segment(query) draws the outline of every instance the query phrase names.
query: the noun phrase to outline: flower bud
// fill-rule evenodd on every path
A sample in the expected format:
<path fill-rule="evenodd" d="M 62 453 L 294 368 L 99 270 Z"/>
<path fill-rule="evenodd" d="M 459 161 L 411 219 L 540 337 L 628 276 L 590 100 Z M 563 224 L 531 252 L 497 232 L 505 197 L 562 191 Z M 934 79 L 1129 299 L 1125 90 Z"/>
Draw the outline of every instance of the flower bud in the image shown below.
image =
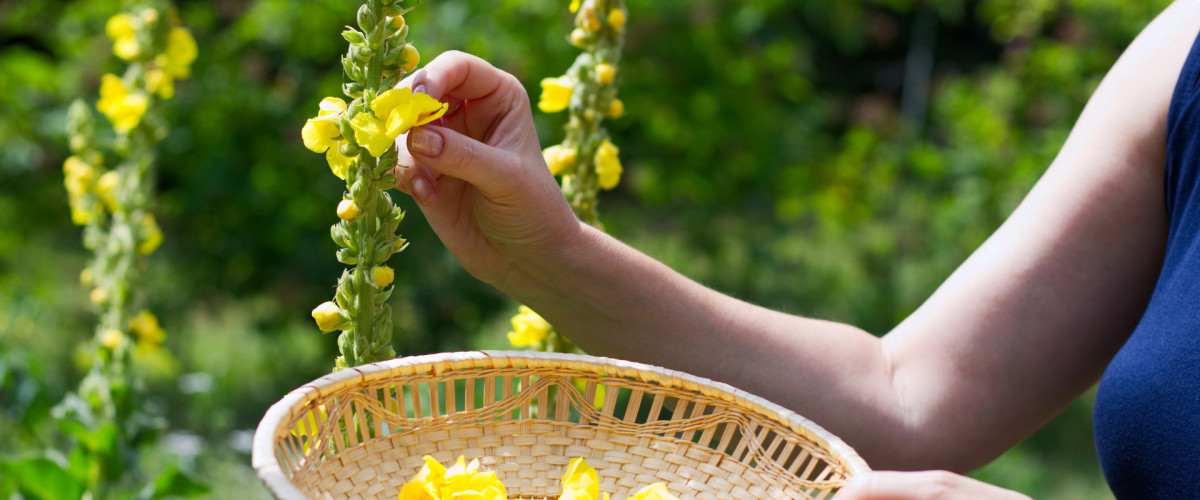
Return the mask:
<path fill-rule="evenodd" d="M 607 20 L 609 25 L 615 30 L 620 30 L 626 23 L 627 18 L 626 13 L 623 9 L 618 8 L 610 11 Z"/>
<path fill-rule="evenodd" d="M 402 15 L 398 15 L 391 18 L 389 22 L 392 27 L 397 30 L 402 29 L 406 23 L 405 19 Z"/>
<path fill-rule="evenodd" d="M 594 42 L 594 34 L 580 28 L 575 28 L 570 35 L 570 41 L 572 45 L 581 48 L 587 48 Z"/>
<path fill-rule="evenodd" d="M 398 236 L 393 246 L 393 253 L 402 251 L 407 247 L 408 241 L 404 238 Z"/>
<path fill-rule="evenodd" d="M 348 42 L 352 44 L 363 45 L 366 41 L 366 40 L 362 33 L 356 30 L 352 29 L 348 29 L 342 32 L 343 38 Z"/>
<path fill-rule="evenodd" d="M 364 30 L 370 30 L 376 23 L 376 17 L 374 13 L 367 4 L 363 4 L 357 12 L 357 20 L 360 27 Z"/>
<path fill-rule="evenodd" d="M 337 214 L 342 220 L 350 221 L 356 218 L 360 214 L 360 209 L 356 203 L 352 200 L 347 199 L 343 199 L 339 204 L 337 208 Z"/>
<path fill-rule="evenodd" d="M 388 266 L 378 266 L 373 269 L 372 278 L 376 286 L 380 288 L 384 288 L 393 282 L 394 278 L 394 270 Z"/>
<path fill-rule="evenodd" d="M 625 107 L 622 101 L 617 98 L 615 98 L 609 103 L 609 107 L 606 111 L 606 116 L 613 119 L 618 118 L 623 115 L 625 111 Z"/>
<path fill-rule="evenodd" d="M 555 145 L 547 148 L 543 151 L 543 157 L 552 175 L 559 175 L 567 168 L 573 166 L 577 158 L 577 149 L 560 145 Z"/>
<path fill-rule="evenodd" d="M 93 289 L 90 293 L 90 301 L 97 305 L 101 305 L 105 303 L 108 298 L 108 294 L 106 290 L 100 287 Z"/>
<path fill-rule="evenodd" d="M 99 337 L 99 343 L 108 350 L 115 350 L 122 342 L 125 336 L 118 330 L 109 328 L 103 331 Z"/>
<path fill-rule="evenodd" d="M 81 271 L 79 278 L 81 284 L 85 286 L 91 286 L 94 280 L 93 272 L 91 268 L 86 268 Z"/>
<path fill-rule="evenodd" d="M 601 63 L 596 65 L 595 70 L 595 77 L 597 82 L 603 85 L 611 84 L 615 77 L 616 69 L 612 64 L 606 63 Z"/>
<path fill-rule="evenodd" d="M 416 48 L 412 44 L 407 44 L 401 51 L 400 55 L 402 62 L 399 66 L 402 72 L 407 73 L 412 71 L 416 68 L 420 61 L 420 55 Z"/>
<path fill-rule="evenodd" d="M 311 314 L 316 322 L 319 329 L 324 332 L 330 332 L 342 325 L 346 321 L 342 311 L 334 302 L 327 301 L 314 308 Z"/>

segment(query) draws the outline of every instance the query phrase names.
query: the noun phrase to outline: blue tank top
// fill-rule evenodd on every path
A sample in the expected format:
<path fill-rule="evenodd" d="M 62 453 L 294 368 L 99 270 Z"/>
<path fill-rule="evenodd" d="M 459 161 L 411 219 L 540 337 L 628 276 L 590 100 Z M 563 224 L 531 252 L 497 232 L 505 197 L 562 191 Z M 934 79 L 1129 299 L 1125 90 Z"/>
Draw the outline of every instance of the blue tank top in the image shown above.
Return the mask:
<path fill-rule="evenodd" d="M 1165 261 L 1150 302 L 1139 324 L 1107 368 L 1099 386 L 1094 417 L 1096 447 L 1106 479 L 1118 499 L 1200 499 L 1200 37 L 1191 48 L 1175 89 L 1168 112 L 1165 175 L 1165 199 L 1170 221 Z"/>

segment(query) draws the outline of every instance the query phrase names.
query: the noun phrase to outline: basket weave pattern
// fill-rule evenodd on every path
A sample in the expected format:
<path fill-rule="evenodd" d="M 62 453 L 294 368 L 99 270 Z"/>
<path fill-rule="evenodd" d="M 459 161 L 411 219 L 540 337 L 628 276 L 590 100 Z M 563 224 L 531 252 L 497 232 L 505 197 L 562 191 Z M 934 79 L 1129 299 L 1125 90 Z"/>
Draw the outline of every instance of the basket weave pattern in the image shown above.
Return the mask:
<path fill-rule="evenodd" d="M 726 385 L 651 366 L 597 357 L 525 352 L 469 352 L 403 358 L 347 370 L 324 377 L 291 393 L 269 410 L 255 435 L 253 465 L 276 498 L 289 500 L 359 498 L 394 499 L 401 486 L 419 470 L 426 454 L 444 463 L 463 455 L 481 460 L 481 469 L 495 471 L 514 499 L 554 499 L 561 490 L 560 479 L 571 457 L 583 457 L 598 471 L 602 490 L 621 498 L 648 484 L 661 481 L 682 498 L 827 498 L 851 476 L 869 469 L 842 441 L 794 413 Z"/>

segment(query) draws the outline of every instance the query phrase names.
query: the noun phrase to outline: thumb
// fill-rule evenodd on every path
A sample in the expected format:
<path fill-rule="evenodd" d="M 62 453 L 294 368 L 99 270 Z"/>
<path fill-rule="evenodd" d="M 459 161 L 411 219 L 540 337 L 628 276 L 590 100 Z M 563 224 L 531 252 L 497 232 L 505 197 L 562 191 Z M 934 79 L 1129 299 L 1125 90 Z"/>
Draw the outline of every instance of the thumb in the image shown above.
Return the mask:
<path fill-rule="evenodd" d="M 490 146 L 473 139 L 449 128 L 432 125 L 426 125 L 414 129 L 408 134 L 407 147 L 414 160 L 435 172 L 461 179 L 485 191 L 512 177 L 519 165 L 516 156 L 511 152 Z"/>

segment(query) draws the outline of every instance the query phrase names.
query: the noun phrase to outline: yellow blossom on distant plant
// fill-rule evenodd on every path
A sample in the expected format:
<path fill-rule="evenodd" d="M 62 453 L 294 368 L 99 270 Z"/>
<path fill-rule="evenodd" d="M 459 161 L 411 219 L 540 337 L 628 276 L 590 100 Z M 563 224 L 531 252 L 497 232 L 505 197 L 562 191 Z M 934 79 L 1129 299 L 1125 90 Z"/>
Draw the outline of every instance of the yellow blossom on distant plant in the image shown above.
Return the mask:
<path fill-rule="evenodd" d="M 543 79 L 540 84 L 542 89 L 542 93 L 538 103 L 538 107 L 542 112 L 551 113 L 568 109 L 573 91 L 571 79 L 565 76 Z"/>
<path fill-rule="evenodd" d="M 626 12 L 622 9 L 618 8 L 610 11 L 608 15 L 608 23 L 614 30 L 620 30 L 626 23 Z"/>
<path fill-rule="evenodd" d="M 332 331 L 342 324 L 344 320 L 343 314 L 340 308 L 333 302 L 327 301 L 314 308 L 311 314 L 321 331 L 326 332 Z"/>
<path fill-rule="evenodd" d="M 143 92 L 130 90 L 118 76 L 111 74 L 104 74 L 101 81 L 100 94 L 101 98 L 97 103 L 97 109 L 106 115 L 118 133 L 126 133 L 137 126 L 146 111 L 148 104 L 148 98 Z"/>
<path fill-rule="evenodd" d="M 612 189 L 619 183 L 620 177 L 623 169 L 618 157 L 619 149 L 610 140 L 605 140 L 597 150 L 595 156 L 596 172 L 600 187 L 604 189 Z"/>
<path fill-rule="evenodd" d="M 166 51 L 156 58 L 156 63 L 170 76 L 177 79 L 187 78 L 190 74 L 190 68 L 198 54 L 197 43 L 188 29 L 181 27 L 173 27 L 168 34 Z"/>
<path fill-rule="evenodd" d="M 576 13 L 579 9 L 581 4 L 581 0 L 571 0 L 571 1 L 569 5 L 569 11 L 572 13 Z"/>
<path fill-rule="evenodd" d="M 106 31 L 109 37 L 114 41 L 113 50 L 114 54 L 127 61 L 133 60 L 141 55 L 142 49 L 137 39 L 137 31 L 143 20 L 127 13 L 121 13 L 113 16 L 106 22 Z"/>
<path fill-rule="evenodd" d="M 136 249 L 139 254 L 144 255 L 148 255 L 154 252 L 161 244 L 163 240 L 163 235 L 152 214 L 145 214 L 139 223 L 139 229 L 141 233 L 142 239 L 138 244 Z"/>
<path fill-rule="evenodd" d="M 625 111 L 625 107 L 623 102 L 619 98 L 614 98 L 609 104 L 608 108 L 606 111 L 606 116 L 613 119 L 621 117 Z"/>
<path fill-rule="evenodd" d="M 88 163 L 77 156 L 70 156 L 65 160 L 63 166 L 64 174 L 64 182 L 66 189 L 71 196 L 81 196 L 87 193 L 95 179 L 95 169 Z"/>
<path fill-rule="evenodd" d="M 93 289 L 90 293 L 89 298 L 91 302 L 97 305 L 100 305 L 106 302 L 108 298 L 108 294 L 106 290 L 98 287 Z"/>
<path fill-rule="evenodd" d="M 665 483 L 654 483 L 643 488 L 633 495 L 625 500 L 680 500 L 667 490 Z"/>
<path fill-rule="evenodd" d="M 394 270 L 390 267 L 385 265 L 374 268 L 372 278 L 377 287 L 383 288 L 392 283 L 394 279 Z"/>
<path fill-rule="evenodd" d="M 453 466 L 447 469 L 430 456 L 424 456 L 425 464 L 415 477 L 403 486 L 399 495 L 399 500 L 505 500 L 507 496 L 506 488 L 496 476 L 495 472 L 479 472 L 479 459 L 474 459 L 468 464 L 461 455 Z"/>
<path fill-rule="evenodd" d="M 603 84 L 609 84 L 615 79 L 616 69 L 612 64 L 606 63 L 601 63 L 596 65 L 595 70 L 595 76 L 598 83 Z"/>
<path fill-rule="evenodd" d="M 165 332 L 161 327 L 156 316 L 148 311 L 142 310 L 130 320 L 129 326 L 130 330 L 140 343 L 151 345 L 160 345 L 165 339 Z"/>
<path fill-rule="evenodd" d="M 513 346 L 520 347 L 532 346 L 544 342 L 551 329 L 551 325 L 539 315 L 527 306 L 521 305 L 518 314 L 511 319 L 512 329 L 507 335 L 508 340 Z"/>
<path fill-rule="evenodd" d="M 98 198 L 108 207 L 109 211 L 115 213 L 117 208 L 117 205 L 115 196 L 119 181 L 119 176 L 115 170 L 109 170 L 100 176 L 95 185 L 95 191 Z"/>
<path fill-rule="evenodd" d="M 122 343 L 124 336 L 121 332 L 115 329 L 107 329 L 99 336 L 99 343 L 104 347 L 110 350 L 115 350 Z"/>
<path fill-rule="evenodd" d="M 337 208 L 337 214 L 339 218 L 348 221 L 355 219 L 360 214 L 360 209 L 356 203 L 353 200 L 343 199 L 339 204 Z"/>
<path fill-rule="evenodd" d="M 559 175 L 565 169 L 573 165 L 577 158 L 577 149 L 560 145 L 554 145 L 547 148 L 543 151 L 543 157 L 552 175 Z"/>
<path fill-rule="evenodd" d="M 90 286 L 94 280 L 93 272 L 91 268 L 86 268 L 81 271 L 79 279 L 80 283 L 86 286 Z"/>

